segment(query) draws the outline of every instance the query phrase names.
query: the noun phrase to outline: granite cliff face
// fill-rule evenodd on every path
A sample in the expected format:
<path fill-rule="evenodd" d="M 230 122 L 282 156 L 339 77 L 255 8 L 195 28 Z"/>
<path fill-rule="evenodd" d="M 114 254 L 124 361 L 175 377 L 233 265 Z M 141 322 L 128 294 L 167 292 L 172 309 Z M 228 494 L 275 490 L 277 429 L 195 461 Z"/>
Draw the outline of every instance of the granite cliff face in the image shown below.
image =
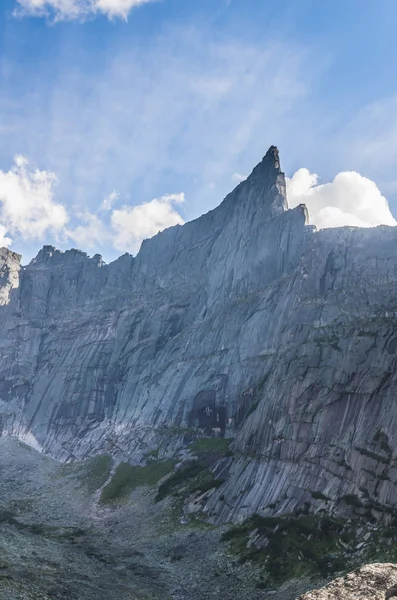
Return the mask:
<path fill-rule="evenodd" d="M 161 457 L 174 455 L 200 436 L 232 437 L 232 450 L 213 468 L 225 483 L 204 496 L 201 507 L 213 521 L 242 520 L 253 513 L 289 512 L 307 501 L 321 508 L 325 502 L 343 512 L 348 496 L 363 505 L 370 498 L 373 510 L 384 510 L 396 502 L 397 456 L 396 362 L 397 346 L 397 229 L 384 226 L 372 229 L 346 228 L 317 231 L 309 225 L 304 205 L 288 211 L 284 176 L 276 147 L 271 147 L 261 163 L 216 209 L 186 225 L 173 227 L 144 242 L 138 256 L 125 255 L 108 265 L 75 249 L 63 253 L 46 245 L 29 265 L 21 268 L 19 255 L 2 248 L 0 255 L 0 426 L 3 435 L 16 435 L 61 460 L 77 459 L 104 452 L 139 464 L 153 450 Z"/>

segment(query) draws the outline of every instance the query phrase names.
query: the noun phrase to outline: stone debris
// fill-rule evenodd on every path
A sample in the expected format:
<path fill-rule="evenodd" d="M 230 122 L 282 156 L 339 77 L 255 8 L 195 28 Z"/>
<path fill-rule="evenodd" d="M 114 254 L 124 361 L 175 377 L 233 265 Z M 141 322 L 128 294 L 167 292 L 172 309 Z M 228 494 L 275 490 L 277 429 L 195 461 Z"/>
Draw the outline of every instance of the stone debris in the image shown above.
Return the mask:
<path fill-rule="evenodd" d="M 345 576 L 337 579 L 321 589 L 309 592 L 303 595 L 299 596 L 298 600 L 390 600 L 397 599 L 397 564 L 372 564 L 366 565 Z"/>

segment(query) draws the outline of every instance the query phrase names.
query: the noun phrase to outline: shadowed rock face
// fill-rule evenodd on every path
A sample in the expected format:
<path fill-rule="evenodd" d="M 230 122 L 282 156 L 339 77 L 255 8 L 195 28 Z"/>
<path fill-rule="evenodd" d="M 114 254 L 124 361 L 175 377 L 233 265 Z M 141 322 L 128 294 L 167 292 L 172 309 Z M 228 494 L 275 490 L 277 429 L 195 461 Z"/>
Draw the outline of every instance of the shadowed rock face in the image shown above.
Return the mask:
<path fill-rule="evenodd" d="M 47 245 L 27 267 L 20 267 L 20 256 L 2 248 L 0 255 L 0 428 L 4 435 L 15 434 L 61 460 L 85 457 L 100 451 L 140 461 L 146 453 L 159 449 L 161 456 L 172 455 L 198 434 L 234 437 L 233 452 L 220 466 L 225 483 L 207 497 L 205 508 L 215 521 L 243 519 L 255 511 L 290 511 L 307 501 L 313 502 L 312 492 L 319 491 L 342 510 L 344 495 L 370 497 L 383 507 L 396 502 L 397 411 L 395 407 L 397 338 L 397 229 L 384 226 L 371 229 L 345 228 L 317 231 L 308 224 L 304 205 L 288 211 L 284 180 L 277 149 L 272 146 L 260 164 L 216 209 L 183 226 L 173 227 L 144 242 L 138 256 L 125 255 L 108 265 L 75 249 L 63 253 Z"/>

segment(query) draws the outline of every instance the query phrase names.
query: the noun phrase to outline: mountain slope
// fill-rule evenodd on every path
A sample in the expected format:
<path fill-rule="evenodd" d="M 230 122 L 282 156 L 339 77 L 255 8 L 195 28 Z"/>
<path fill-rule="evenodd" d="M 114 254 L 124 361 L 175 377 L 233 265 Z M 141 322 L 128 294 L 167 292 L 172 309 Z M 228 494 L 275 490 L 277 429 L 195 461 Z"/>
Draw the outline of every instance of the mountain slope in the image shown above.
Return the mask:
<path fill-rule="evenodd" d="M 376 516 L 389 513 L 396 500 L 397 412 L 395 408 L 397 334 L 397 230 L 386 226 L 372 229 L 345 228 L 319 231 L 308 225 L 305 206 L 289 210 L 277 148 L 271 147 L 261 163 L 215 210 L 186 225 L 173 227 L 144 242 L 137 258 L 125 255 L 109 265 L 76 250 L 63 253 L 46 245 L 29 265 L 21 268 L 18 255 L 2 248 L 0 255 L 0 416 L 3 435 L 16 435 L 62 461 L 106 452 L 121 460 L 143 463 L 151 452 L 162 458 L 175 456 L 198 437 L 227 436 L 233 440 L 231 450 L 211 466 L 223 484 L 204 495 L 201 507 L 213 522 L 242 520 L 255 512 L 266 514 L 289 512 L 306 503 L 344 513 L 369 511 Z"/>

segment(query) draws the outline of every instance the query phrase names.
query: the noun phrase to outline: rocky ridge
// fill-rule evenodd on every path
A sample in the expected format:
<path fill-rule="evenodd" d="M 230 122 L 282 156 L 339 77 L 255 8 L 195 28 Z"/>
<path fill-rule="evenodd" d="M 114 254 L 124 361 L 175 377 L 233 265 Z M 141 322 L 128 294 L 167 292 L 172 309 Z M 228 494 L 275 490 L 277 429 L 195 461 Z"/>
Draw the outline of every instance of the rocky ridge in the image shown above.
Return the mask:
<path fill-rule="evenodd" d="M 21 267 L 19 255 L 2 248 L 0 262 L 0 425 L 3 435 L 15 435 L 63 462 L 103 453 L 136 464 L 144 464 L 153 452 L 160 460 L 184 455 L 197 438 L 230 438 L 232 444 L 210 467 L 221 484 L 205 494 L 199 507 L 213 523 L 242 522 L 256 512 L 263 516 L 289 513 L 303 506 L 349 515 L 366 513 L 375 519 L 393 519 L 397 474 L 397 412 L 394 408 L 397 342 L 397 229 L 384 226 L 371 229 L 347 228 L 317 231 L 309 225 L 305 206 L 288 210 L 284 179 L 276 147 L 271 147 L 261 163 L 216 209 L 183 226 L 173 227 L 144 242 L 136 258 L 126 254 L 107 266 L 98 255 L 91 258 L 77 250 L 62 252 L 46 245 L 29 265 Z"/>

